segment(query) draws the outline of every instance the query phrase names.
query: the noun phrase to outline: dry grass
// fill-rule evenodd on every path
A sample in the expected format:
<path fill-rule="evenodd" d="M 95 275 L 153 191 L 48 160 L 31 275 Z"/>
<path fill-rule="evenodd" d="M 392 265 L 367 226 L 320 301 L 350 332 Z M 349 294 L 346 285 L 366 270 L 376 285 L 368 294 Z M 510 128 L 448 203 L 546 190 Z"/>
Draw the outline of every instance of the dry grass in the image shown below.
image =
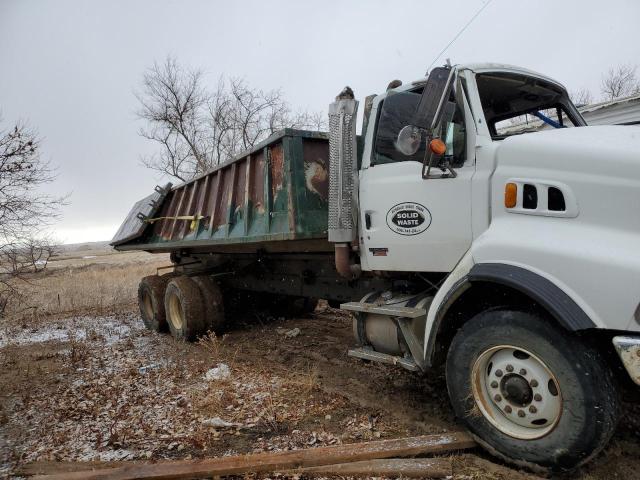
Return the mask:
<path fill-rule="evenodd" d="M 226 335 L 218 336 L 213 331 L 209 331 L 198 340 L 198 345 L 204 349 L 212 362 L 219 361 L 223 361 L 232 367 L 235 367 L 238 354 L 238 347 L 233 348 L 226 343 L 227 337 Z"/>
<path fill-rule="evenodd" d="M 20 286 L 25 298 L 21 302 L 10 306 L 7 316 L 20 319 L 86 313 L 91 313 L 100 315 L 112 312 L 116 309 L 122 311 L 123 307 L 134 307 L 137 303 L 137 290 L 139 282 L 142 277 L 156 273 L 157 268 L 169 264 L 165 255 L 152 256 L 136 254 L 135 262 L 121 254 L 112 256 L 117 263 L 106 263 L 90 265 L 70 265 L 39 274 Z M 118 257 L 124 257 L 123 261 Z"/>
<path fill-rule="evenodd" d="M 304 397 L 308 397 L 315 391 L 319 391 L 320 389 L 319 373 L 317 365 L 313 364 L 314 365 L 308 365 L 306 369 L 301 371 L 292 372 L 290 383 L 292 386 L 300 388 L 301 393 Z"/>

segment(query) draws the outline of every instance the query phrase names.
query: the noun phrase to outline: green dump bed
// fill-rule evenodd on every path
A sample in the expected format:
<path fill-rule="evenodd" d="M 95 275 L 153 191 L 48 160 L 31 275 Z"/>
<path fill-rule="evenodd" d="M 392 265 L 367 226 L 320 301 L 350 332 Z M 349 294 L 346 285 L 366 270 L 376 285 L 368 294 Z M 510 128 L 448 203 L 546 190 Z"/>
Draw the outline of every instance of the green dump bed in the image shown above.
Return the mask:
<path fill-rule="evenodd" d="M 327 241 L 329 141 L 325 133 L 286 129 L 275 134 L 248 152 L 188 182 L 172 188 L 170 184 L 163 189 L 158 187 L 155 193 L 136 203 L 111 242 L 117 250 L 171 251 L 181 249 L 218 252 L 250 252 L 263 249 L 269 251 L 331 251 L 332 247 Z"/>

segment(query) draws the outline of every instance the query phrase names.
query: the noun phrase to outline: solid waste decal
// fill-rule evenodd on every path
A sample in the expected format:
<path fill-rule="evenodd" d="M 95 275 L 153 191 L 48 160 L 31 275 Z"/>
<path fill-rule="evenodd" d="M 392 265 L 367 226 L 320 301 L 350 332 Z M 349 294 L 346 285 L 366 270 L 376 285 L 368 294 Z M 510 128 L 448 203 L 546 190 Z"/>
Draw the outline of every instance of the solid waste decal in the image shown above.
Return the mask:
<path fill-rule="evenodd" d="M 422 233 L 430 226 L 432 218 L 429 210 L 421 204 L 413 202 L 403 202 L 392 207 L 388 212 L 386 217 L 386 221 L 389 228 L 396 233 L 403 235 L 416 235 Z"/>

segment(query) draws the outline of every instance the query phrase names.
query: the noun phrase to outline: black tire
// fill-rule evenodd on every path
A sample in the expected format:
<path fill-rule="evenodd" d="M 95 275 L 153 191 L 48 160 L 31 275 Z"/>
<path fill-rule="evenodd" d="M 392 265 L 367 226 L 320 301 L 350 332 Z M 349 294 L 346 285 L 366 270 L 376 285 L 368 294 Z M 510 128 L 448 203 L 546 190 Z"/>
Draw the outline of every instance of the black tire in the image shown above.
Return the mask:
<path fill-rule="evenodd" d="M 614 432 L 619 412 L 619 400 L 613 375 L 599 353 L 586 345 L 577 338 L 537 314 L 505 310 L 493 310 L 481 313 L 470 320 L 455 335 L 447 356 L 446 373 L 449 395 L 456 415 L 462 419 L 476 440 L 491 453 L 510 463 L 534 469 L 557 472 L 570 471 L 588 461 L 604 447 Z M 557 408 L 559 414 L 554 427 L 539 439 L 521 439 L 504 433 L 491 422 L 475 400 L 472 382 L 473 368 L 479 358 L 489 358 L 486 353 L 505 345 L 521 348 L 534 356 L 544 364 L 557 380 L 561 400 Z M 489 366 L 485 376 L 492 379 Z M 552 383 L 547 389 L 554 396 Z M 478 386 L 477 375 L 475 391 L 480 391 Z M 503 374 L 496 369 L 492 375 Z M 521 358 L 522 351 L 517 357 L 514 350 L 513 357 Z M 524 383 L 526 389 L 533 385 Z M 531 407 L 513 406 L 518 409 Z M 506 420 L 500 419 L 502 426 Z"/>
<path fill-rule="evenodd" d="M 221 289 L 212 277 L 204 275 L 200 276 L 192 277 L 193 281 L 197 284 L 201 291 L 204 302 L 205 315 L 204 320 L 206 330 L 211 331 L 219 335 L 224 328 L 225 320 L 223 297 Z"/>
<path fill-rule="evenodd" d="M 189 277 L 181 276 L 171 279 L 167 285 L 164 300 L 167 322 L 171 335 L 177 340 L 193 341 L 206 332 L 205 317 L 205 310 L 203 296 L 197 284 Z"/>
<path fill-rule="evenodd" d="M 164 297 L 166 286 L 172 276 L 168 275 L 160 276 L 156 275 L 144 277 L 140 282 L 138 289 L 138 302 L 142 319 L 147 329 L 159 332 L 167 332 L 168 328 L 165 311 L 164 301 Z"/>

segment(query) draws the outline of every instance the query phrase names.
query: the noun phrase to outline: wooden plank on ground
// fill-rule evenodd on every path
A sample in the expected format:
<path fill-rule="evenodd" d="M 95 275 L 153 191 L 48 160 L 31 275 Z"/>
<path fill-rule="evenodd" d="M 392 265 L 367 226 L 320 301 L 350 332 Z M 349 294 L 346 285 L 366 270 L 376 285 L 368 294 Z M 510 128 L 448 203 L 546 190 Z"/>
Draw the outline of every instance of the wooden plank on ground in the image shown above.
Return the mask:
<path fill-rule="evenodd" d="M 379 459 L 332 465 L 317 466 L 298 469 L 285 473 L 312 475 L 317 475 L 371 477 L 387 476 L 397 478 L 443 478 L 452 476 L 452 464 L 450 458 L 424 458 L 402 459 Z"/>
<path fill-rule="evenodd" d="M 112 468 L 129 465 L 134 462 L 128 461 L 79 461 L 75 462 L 69 461 L 59 461 L 41 460 L 24 464 L 19 466 L 14 473 L 19 477 L 38 475 L 49 475 L 63 473 L 92 470 Z"/>
<path fill-rule="evenodd" d="M 257 473 L 289 470 L 308 467 L 364 461 L 367 460 L 435 454 L 474 447 L 475 443 L 469 435 L 463 432 L 452 433 L 332 446 L 290 451 L 250 454 L 208 459 L 172 461 L 160 462 L 153 464 L 136 464 L 107 469 L 58 474 L 34 477 L 40 480 L 72 480 L 76 479 L 97 480 L 128 480 L 139 479 L 170 480 L 241 474 L 252 472 Z"/>

